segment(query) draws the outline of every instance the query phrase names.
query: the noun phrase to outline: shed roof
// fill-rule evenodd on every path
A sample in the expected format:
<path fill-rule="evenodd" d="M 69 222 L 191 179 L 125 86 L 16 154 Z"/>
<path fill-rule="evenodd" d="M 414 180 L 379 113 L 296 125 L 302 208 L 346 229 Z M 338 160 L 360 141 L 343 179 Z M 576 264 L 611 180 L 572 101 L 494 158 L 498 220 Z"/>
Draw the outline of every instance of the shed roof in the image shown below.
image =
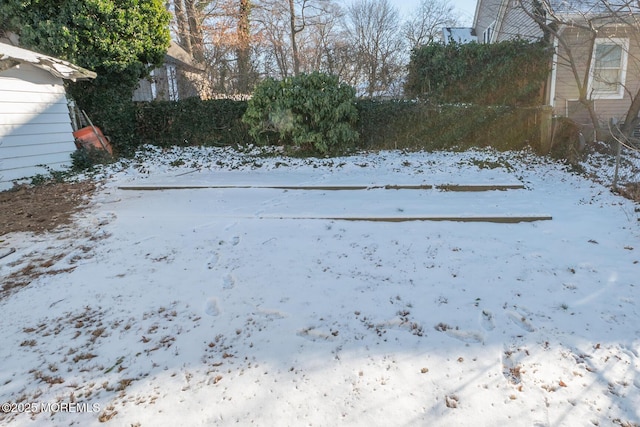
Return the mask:
<path fill-rule="evenodd" d="M 204 71 L 204 66 L 196 62 L 191 54 L 190 54 L 177 43 L 172 40 L 165 56 L 171 61 L 180 63 L 186 67 L 200 72 Z"/>
<path fill-rule="evenodd" d="M 75 81 L 77 80 L 92 79 L 98 75 L 94 72 L 83 68 L 64 60 L 0 42 L 0 72 L 9 69 L 23 63 L 28 63 L 34 66 L 42 69 L 59 78 Z"/>

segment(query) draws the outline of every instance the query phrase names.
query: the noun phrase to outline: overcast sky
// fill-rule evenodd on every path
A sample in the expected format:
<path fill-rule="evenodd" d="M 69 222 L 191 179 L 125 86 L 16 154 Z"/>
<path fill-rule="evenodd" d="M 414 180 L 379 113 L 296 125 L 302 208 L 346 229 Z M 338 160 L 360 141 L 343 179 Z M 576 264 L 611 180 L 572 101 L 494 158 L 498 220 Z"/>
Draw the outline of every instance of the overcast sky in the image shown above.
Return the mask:
<path fill-rule="evenodd" d="M 450 1 L 459 12 L 463 21 L 462 24 L 466 26 L 471 26 L 473 22 L 473 18 L 477 1 L 475 0 L 452 0 Z M 390 0 L 390 3 L 397 7 L 400 10 L 401 14 L 405 16 L 418 8 L 421 0 Z"/>

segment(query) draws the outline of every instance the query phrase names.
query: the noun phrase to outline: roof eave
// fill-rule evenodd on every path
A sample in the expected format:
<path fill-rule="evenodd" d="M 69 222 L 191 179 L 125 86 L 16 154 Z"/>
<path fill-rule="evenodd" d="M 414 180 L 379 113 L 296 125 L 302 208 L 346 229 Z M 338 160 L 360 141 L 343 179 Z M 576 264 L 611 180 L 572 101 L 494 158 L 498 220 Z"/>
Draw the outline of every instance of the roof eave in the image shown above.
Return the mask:
<path fill-rule="evenodd" d="M 15 67 L 21 64 L 26 63 L 48 72 L 54 76 L 62 79 L 74 81 L 81 80 L 93 79 L 97 77 L 97 73 L 76 65 L 64 60 L 35 52 L 2 43 L 0 43 L 0 71 Z"/>

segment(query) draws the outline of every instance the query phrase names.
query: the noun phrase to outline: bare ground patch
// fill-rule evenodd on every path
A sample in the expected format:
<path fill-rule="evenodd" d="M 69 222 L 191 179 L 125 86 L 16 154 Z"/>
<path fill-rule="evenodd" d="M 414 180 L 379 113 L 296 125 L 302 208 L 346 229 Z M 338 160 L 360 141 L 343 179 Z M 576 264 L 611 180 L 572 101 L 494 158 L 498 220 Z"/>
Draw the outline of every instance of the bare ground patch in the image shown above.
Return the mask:
<path fill-rule="evenodd" d="M 0 224 L 0 236 L 13 232 L 28 232 L 39 233 L 51 231 L 61 225 L 71 224 L 72 220 L 72 215 L 87 206 L 96 187 L 95 182 L 64 183 L 52 183 L 35 186 L 20 186 L 0 193 L 0 210 L 3 214 L 3 220 Z"/>
<path fill-rule="evenodd" d="M 82 258 L 92 257 L 92 243 L 103 237 L 95 234 L 95 230 L 66 227 L 73 225 L 75 214 L 89 207 L 96 186 L 95 182 L 60 183 L 53 182 L 35 186 L 22 185 L 0 193 L 0 210 L 3 219 L 0 223 L 0 255 L 7 268 L 5 274 L 0 276 L 0 299 L 12 292 L 30 284 L 34 280 L 45 275 L 56 275 L 71 272 L 76 268 L 75 262 Z M 7 234 L 23 232 L 32 233 L 34 237 L 54 231 L 58 233 L 47 248 L 21 250 L 11 245 L 12 238 Z M 72 251 L 78 254 L 67 262 L 60 262 Z M 16 250 L 20 256 L 16 259 L 9 258 Z"/>

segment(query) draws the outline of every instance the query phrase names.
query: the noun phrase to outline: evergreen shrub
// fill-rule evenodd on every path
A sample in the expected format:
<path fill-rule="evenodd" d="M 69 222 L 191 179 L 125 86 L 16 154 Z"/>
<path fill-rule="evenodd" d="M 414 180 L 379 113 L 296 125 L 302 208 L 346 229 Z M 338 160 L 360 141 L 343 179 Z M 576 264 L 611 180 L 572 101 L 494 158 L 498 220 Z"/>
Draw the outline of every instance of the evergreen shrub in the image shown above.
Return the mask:
<path fill-rule="evenodd" d="M 357 109 L 355 103 L 355 89 L 345 84 L 341 84 L 335 76 L 316 72 L 309 74 L 303 74 L 282 80 L 267 79 L 257 86 L 242 120 L 249 126 L 249 133 L 258 144 L 275 144 L 296 147 L 306 152 L 324 155 L 343 152 L 354 146 L 358 140 L 358 134 L 355 128 L 357 121 Z"/>

